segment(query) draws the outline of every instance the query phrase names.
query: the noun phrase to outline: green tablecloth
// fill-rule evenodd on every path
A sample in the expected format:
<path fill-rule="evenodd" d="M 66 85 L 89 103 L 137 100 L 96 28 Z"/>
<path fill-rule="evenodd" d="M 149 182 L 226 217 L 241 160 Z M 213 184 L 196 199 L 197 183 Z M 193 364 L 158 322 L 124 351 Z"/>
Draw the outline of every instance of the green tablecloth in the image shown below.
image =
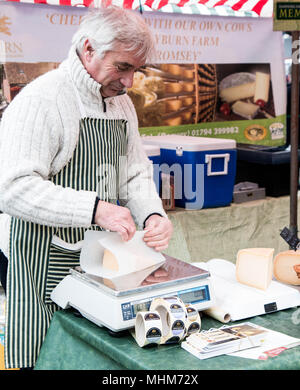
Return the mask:
<path fill-rule="evenodd" d="M 119 338 L 112 337 L 105 328 L 101 328 L 84 318 L 76 316 L 72 310 L 55 312 L 34 370 L 153 370 L 300 370 L 300 346 L 289 349 L 275 357 L 269 358 L 265 361 L 241 358 L 224 355 L 204 360 L 200 360 L 181 348 L 179 344 L 152 346 L 140 348 L 132 336 L 128 334 Z M 270 329 L 285 333 L 291 336 L 300 338 L 300 324 L 296 324 L 300 319 L 300 314 L 296 312 L 297 308 L 285 310 L 251 318 L 249 321 Z M 202 329 L 208 329 L 212 327 L 221 327 L 221 323 L 207 316 L 202 316 Z"/>

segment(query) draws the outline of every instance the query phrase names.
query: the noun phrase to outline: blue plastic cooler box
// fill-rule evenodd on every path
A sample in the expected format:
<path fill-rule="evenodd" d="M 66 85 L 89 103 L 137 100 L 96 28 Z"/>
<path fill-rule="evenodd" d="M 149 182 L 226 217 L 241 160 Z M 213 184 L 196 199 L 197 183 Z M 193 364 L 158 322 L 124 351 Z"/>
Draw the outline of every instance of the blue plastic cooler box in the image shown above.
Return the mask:
<path fill-rule="evenodd" d="M 160 146 L 160 171 L 174 176 L 175 201 L 175 207 L 182 207 L 188 209 L 198 209 L 225 206 L 232 202 L 235 181 L 237 153 L 236 148 L 236 141 L 232 139 L 226 139 L 202 137 L 185 136 L 175 135 L 155 136 L 151 136 L 143 137 L 143 144 Z"/>
<path fill-rule="evenodd" d="M 161 154 L 160 147 L 156 145 L 152 145 L 143 143 L 143 146 L 146 153 L 150 161 L 152 161 L 154 170 L 153 175 L 153 179 L 155 183 L 158 194 L 159 194 L 160 188 L 160 180 L 159 175 L 156 174 L 156 169 L 160 166 L 161 158 Z"/>

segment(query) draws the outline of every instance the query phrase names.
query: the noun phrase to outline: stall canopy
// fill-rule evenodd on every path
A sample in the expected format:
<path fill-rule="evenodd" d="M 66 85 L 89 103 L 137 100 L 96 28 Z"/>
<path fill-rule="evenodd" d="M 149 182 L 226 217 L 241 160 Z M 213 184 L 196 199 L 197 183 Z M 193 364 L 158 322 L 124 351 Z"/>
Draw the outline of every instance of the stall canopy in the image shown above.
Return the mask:
<path fill-rule="evenodd" d="M 272 17 L 273 7 L 273 0 L 198 0 L 200 1 L 192 0 L 107 0 L 106 5 L 113 4 L 128 9 L 136 9 L 141 8 L 146 11 L 158 11 L 172 13 L 180 13 L 206 15 L 234 16 L 257 17 Z M 89 7 L 94 0 L 6 0 L 10 1 L 51 5 L 74 6 L 84 6 Z"/>

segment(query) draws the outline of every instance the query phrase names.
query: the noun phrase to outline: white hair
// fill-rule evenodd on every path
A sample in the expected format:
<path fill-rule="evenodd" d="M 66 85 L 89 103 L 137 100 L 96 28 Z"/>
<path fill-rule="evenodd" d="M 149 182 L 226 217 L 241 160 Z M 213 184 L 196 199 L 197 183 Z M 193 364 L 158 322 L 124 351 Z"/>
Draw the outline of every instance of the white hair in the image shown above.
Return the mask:
<path fill-rule="evenodd" d="M 136 11 L 126 10 L 113 6 L 105 7 L 95 8 L 89 11 L 87 15 L 83 18 L 78 31 L 73 35 L 72 43 L 80 54 L 83 48 L 84 42 L 88 39 L 100 58 L 103 58 L 106 52 L 114 49 L 118 44 L 122 44 L 127 52 L 134 52 L 145 60 L 153 54 L 154 48 L 154 41 L 150 30 L 144 20 Z"/>

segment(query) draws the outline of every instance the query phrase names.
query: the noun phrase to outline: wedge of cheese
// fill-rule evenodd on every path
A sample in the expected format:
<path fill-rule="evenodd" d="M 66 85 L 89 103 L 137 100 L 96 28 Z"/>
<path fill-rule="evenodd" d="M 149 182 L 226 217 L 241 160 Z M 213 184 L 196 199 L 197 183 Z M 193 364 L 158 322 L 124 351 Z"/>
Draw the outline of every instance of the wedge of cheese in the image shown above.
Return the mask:
<path fill-rule="evenodd" d="M 243 99 L 253 97 L 255 92 L 255 82 L 249 82 L 251 83 L 247 83 L 236 86 L 225 88 L 220 90 L 220 96 L 222 100 L 227 102 L 230 103 L 240 99 Z"/>
<path fill-rule="evenodd" d="M 300 251 L 287 250 L 287 251 L 281 252 L 276 255 L 274 261 L 274 275 L 277 280 L 281 282 L 293 285 L 300 285 L 300 279 L 297 275 L 296 271 L 293 266 L 300 265 Z"/>
<path fill-rule="evenodd" d="M 259 106 L 252 103 L 248 103 L 243 101 L 237 100 L 232 106 L 232 111 L 236 114 L 250 120 L 253 119 L 258 112 L 259 108 Z"/>
<path fill-rule="evenodd" d="M 119 271 L 119 264 L 117 259 L 112 252 L 106 249 L 105 248 L 103 256 L 103 260 L 102 264 L 103 268 L 114 271 Z"/>
<path fill-rule="evenodd" d="M 237 281 L 243 284 L 260 289 L 266 290 L 270 284 L 272 279 L 273 269 L 273 260 L 274 248 L 249 248 L 240 250 L 237 255 L 236 266 L 236 277 Z"/>
<path fill-rule="evenodd" d="M 269 94 L 270 78 L 270 74 L 268 74 L 260 72 L 256 72 L 255 92 L 254 95 L 254 102 L 256 102 L 259 100 L 263 100 L 264 102 L 268 102 Z"/>

